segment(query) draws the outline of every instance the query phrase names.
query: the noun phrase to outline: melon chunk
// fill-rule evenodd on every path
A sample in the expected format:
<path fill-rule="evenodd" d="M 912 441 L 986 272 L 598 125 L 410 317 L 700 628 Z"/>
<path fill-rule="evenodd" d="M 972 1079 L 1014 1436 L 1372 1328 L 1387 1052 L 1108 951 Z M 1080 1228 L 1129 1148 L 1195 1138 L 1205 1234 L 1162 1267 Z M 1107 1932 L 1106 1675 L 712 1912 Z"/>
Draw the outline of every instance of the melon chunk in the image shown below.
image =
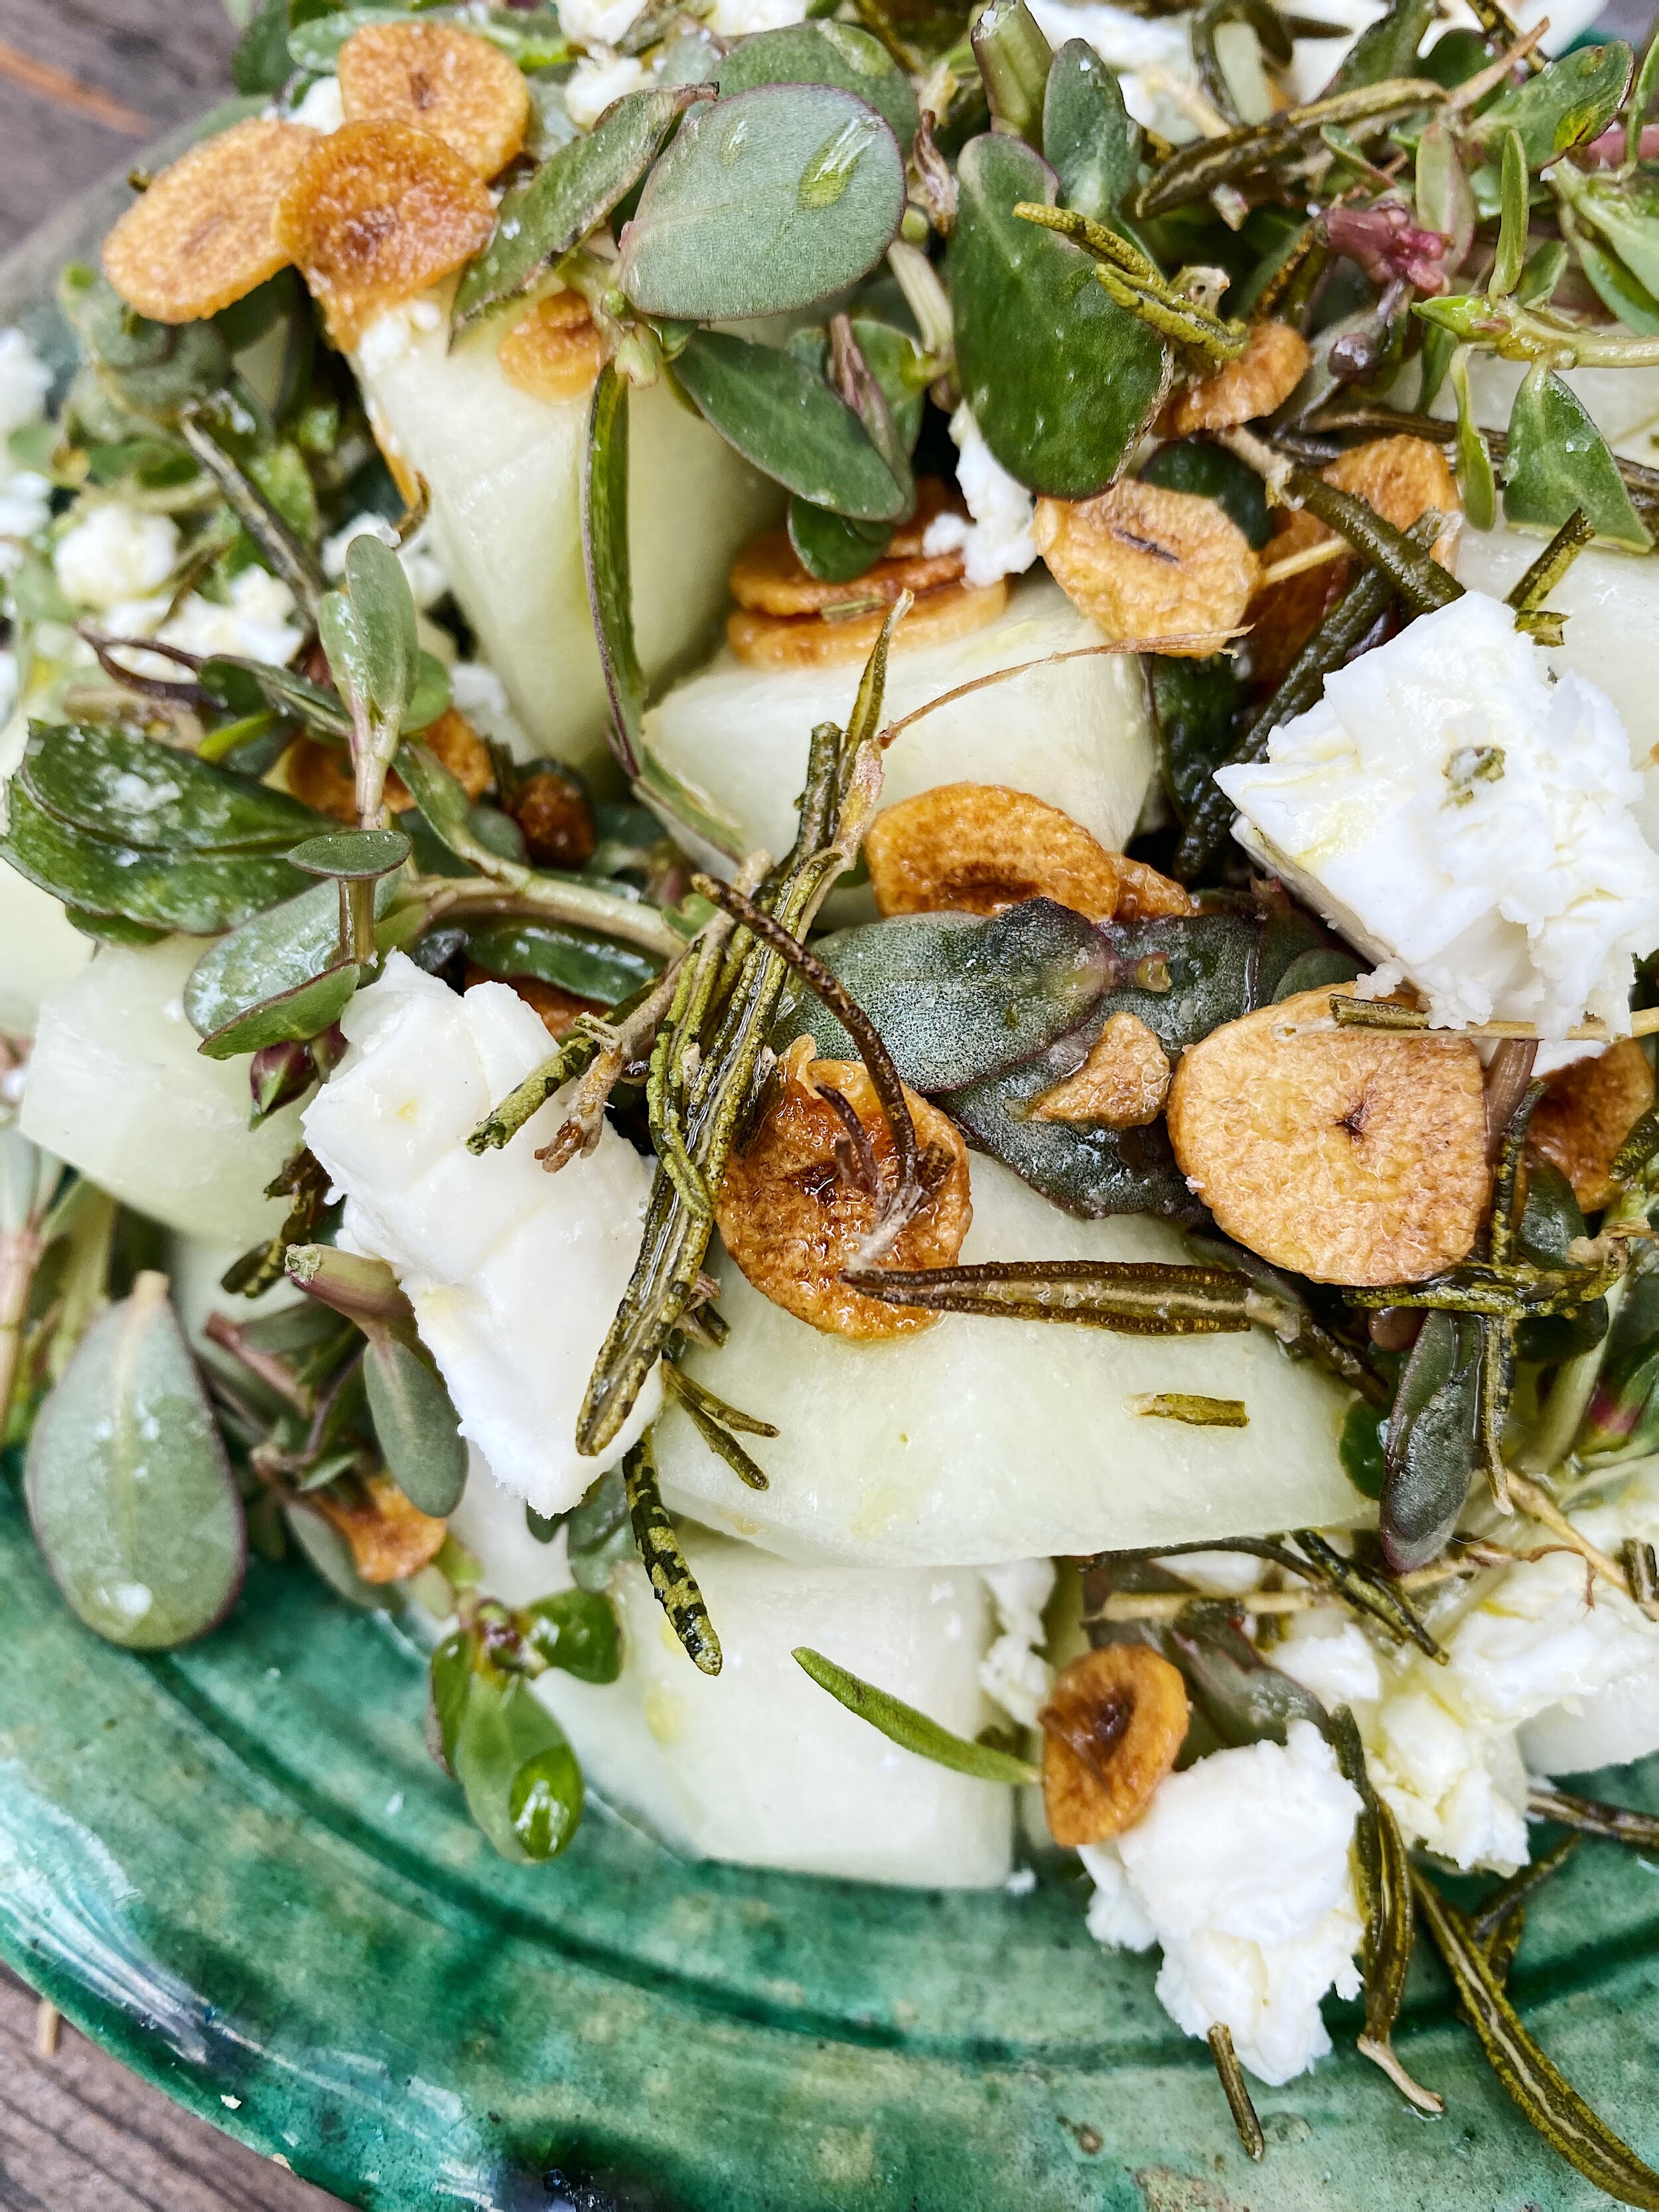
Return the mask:
<path fill-rule="evenodd" d="M 989 686 L 930 714 L 898 736 L 887 753 L 883 797 L 888 804 L 957 781 L 1006 785 L 1058 806 L 1111 850 L 1121 850 L 1133 830 L 1155 775 L 1154 745 L 1144 677 L 1137 656 L 1100 653 L 1041 668 Z M 846 726 L 862 672 L 859 665 L 775 671 L 746 666 L 726 647 L 702 672 L 672 690 L 646 715 L 646 738 L 665 764 L 740 827 L 745 848 L 785 852 L 793 838 L 812 726 L 827 720 Z M 902 642 L 890 660 L 884 715 L 890 723 L 975 678 L 1103 641 L 1054 584 L 1041 574 L 1016 583 L 1004 614 L 968 637 L 905 649 Z"/>
<path fill-rule="evenodd" d="M 793 1646 L 808 1644 L 970 1738 L 988 1717 L 977 1676 L 992 1629 L 984 1583 L 976 1573 L 797 1566 L 713 1534 L 688 1530 L 684 1546 L 723 1646 L 720 1675 L 703 1676 L 684 1654 L 636 1562 L 618 1569 L 611 1585 L 624 1632 L 624 1668 L 616 1684 L 589 1686 L 555 1669 L 539 1678 L 537 1690 L 566 1729 L 592 1790 L 689 1855 L 897 1885 L 948 1887 L 994 1887 L 1010 1870 L 1014 1792 L 957 1774 L 896 1747 L 811 1683 L 790 1656 Z M 569 1583 L 562 1547 L 537 1547 L 525 1534 L 521 1504 L 475 1468 L 453 1526 L 482 1559 L 484 1588 L 509 1587 L 516 1600 Z M 541 1551 L 539 1578 L 525 1546 Z"/>
<path fill-rule="evenodd" d="M 778 1425 L 780 1437 L 744 1439 L 772 1482 L 763 1493 L 744 1489 L 674 1405 L 655 1431 L 665 1497 L 672 1507 L 790 1557 L 856 1565 L 976 1565 L 1372 1520 L 1375 1509 L 1346 1480 L 1337 1440 L 1350 1394 L 1309 1361 L 1293 1361 L 1267 1332 L 1184 1338 L 1133 1338 L 1071 1325 L 944 1315 L 933 1328 L 903 1338 L 866 1344 L 820 1334 L 763 1298 L 721 1255 L 715 1264 L 730 1339 L 720 1352 L 691 1351 L 687 1369 L 734 1407 Z M 1142 1215 L 1086 1223 L 1062 1213 L 1000 1166 L 975 1154 L 972 1163 L 973 1218 L 963 1263 L 1002 1259 L 1188 1259 L 1179 1232 Z M 1249 1417 L 1246 1428 L 1194 1426 L 1135 1413 L 1132 1400 L 1164 1392 L 1243 1399 Z"/>
<path fill-rule="evenodd" d="M 391 454 L 429 485 L 435 544 L 456 596 L 536 747 L 588 769 L 605 761 L 605 696 L 589 611 L 580 538 L 580 491 L 588 409 L 586 396 L 551 404 L 514 386 L 501 372 L 496 352 L 508 322 L 500 318 L 449 351 L 442 318 L 427 330 L 404 310 L 402 337 L 389 317 L 372 330 L 355 361 L 373 422 Z M 661 383 L 632 396 L 629 516 L 635 623 L 642 665 L 654 682 L 698 648 L 726 605 L 726 568 L 742 544 L 775 519 L 781 497 Z"/>
<path fill-rule="evenodd" d="M 77 975 L 92 958 L 92 941 L 70 924 L 61 902 L 0 860 L 0 1030 L 16 1035 L 31 1035 L 37 1024 L 43 1000 Z"/>
<path fill-rule="evenodd" d="M 143 948 L 106 946 L 77 976 L 45 997 L 24 1093 L 21 1125 L 30 1139 L 63 1158 L 118 1200 L 173 1229 L 240 1250 L 276 1232 L 289 1203 L 263 1194 L 282 1164 L 303 1142 L 296 1108 L 288 1107 L 251 1132 L 247 1062 L 204 1059 L 182 1006 L 183 984 L 204 949 L 200 939 L 176 936 Z"/>

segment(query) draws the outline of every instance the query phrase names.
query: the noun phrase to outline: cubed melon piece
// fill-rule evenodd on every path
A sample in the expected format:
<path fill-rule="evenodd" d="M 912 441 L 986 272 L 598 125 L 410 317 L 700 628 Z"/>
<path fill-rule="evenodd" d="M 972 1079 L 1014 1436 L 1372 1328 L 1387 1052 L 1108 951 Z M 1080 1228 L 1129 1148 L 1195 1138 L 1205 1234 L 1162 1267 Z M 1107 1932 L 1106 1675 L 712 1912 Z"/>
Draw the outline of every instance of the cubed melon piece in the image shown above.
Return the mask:
<path fill-rule="evenodd" d="M 1132 836 L 1156 773 L 1153 736 L 1141 663 L 1137 656 L 1099 653 L 1035 669 L 974 693 L 918 720 L 896 739 L 886 754 L 883 800 L 890 804 L 942 784 L 962 781 L 1010 786 L 1058 806 L 1115 851 Z M 782 854 L 792 842 L 812 727 L 825 720 L 847 724 L 862 672 L 859 665 L 775 671 L 746 666 L 726 647 L 702 672 L 672 690 L 646 715 L 646 738 L 664 763 L 739 827 L 744 848 Z M 1051 580 L 1041 574 L 1015 582 L 1006 612 L 981 630 L 963 638 L 906 649 L 902 640 L 890 659 L 884 716 L 890 723 L 974 678 L 1103 641 Z"/>
<path fill-rule="evenodd" d="M 673 1508 L 790 1557 L 862 1565 L 974 1565 L 1372 1521 L 1376 1508 L 1349 1484 L 1338 1459 L 1338 1435 L 1351 1395 L 1318 1366 L 1291 1358 L 1267 1331 L 1178 1338 L 1129 1337 L 1073 1325 L 943 1315 L 930 1329 L 883 1341 L 855 1341 L 820 1333 L 764 1298 L 721 1253 L 714 1262 L 730 1339 L 720 1351 L 690 1350 L 687 1370 L 734 1407 L 777 1425 L 779 1438 L 744 1440 L 772 1480 L 765 1492 L 742 1488 L 676 1405 L 669 1407 L 655 1431 L 665 1497 Z M 961 1260 L 1185 1260 L 1179 1232 L 1144 1215 L 1085 1223 L 1061 1212 L 1002 1167 L 975 1153 L 972 1161 L 973 1220 Z M 1195 1426 L 1136 1412 L 1146 1394 L 1188 1394 L 1244 1401 L 1247 1427 Z"/>
<path fill-rule="evenodd" d="M 27 1036 L 35 1031 L 43 1000 L 80 973 L 92 958 L 92 941 L 68 922 L 62 902 L 0 860 L 0 1030 Z"/>
<path fill-rule="evenodd" d="M 498 318 L 449 349 L 444 322 L 423 331 L 404 318 L 401 346 L 372 330 L 355 362 L 378 433 L 394 456 L 429 485 L 435 544 L 458 599 L 535 746 L 588 769 L 607 758 L 604 733 L 607 708 L 585 585 L 580 495 L 589 411 L 586 397 L 550 403 L 515 388 L 501 372 L 496 350 L 508 322 Z M 698 650 L 727 605 L 726 568 L 743 543 L 776 518 L 782 497 L 662 383 L 631 396 L 629 523 L 635 615 L 641 664 L 654 682 Z"/>
<path fill-rule="evenodd" d="M 956 1773 L 896 1747 L 815 1686 L 790 1657 L 794 1646 L 810 1644 L 969 1738 L 991 1717 L 977 1679 L 992 1626 L 985 1586 L 977 1573 L 799 1566 L 699 1529 L 685 1531 L 685 1550 L 721 1642 L 725 1664 L 718 1677 L 702 1675 L 684 1653 L 636 1561 L 617 1569 L 611 1588 L 624 1629 L 624 1666 L 616 1684 L 591 1686 L 555 1669 L 538 1678 L 538 1691 L 566 1729 L 591 1789 L 617 1809 L 647 1826 L 673 1848 L 695 1856 L 896 1885 L 957 1888 L 997 1886 L 1010 1871 L 1014 1792 Z M 475 1469 L 453 1526 L 482 1559 L 484 1589 L 509 1590 L 515 1600 L 568 1583 L 562 1546 L 541 1547 L 542 1574 L 527 1553 L 521 1504 Z"/>
<path fill-rule="evenodd" d="M 247 1061 L 205 1059 L 182 1006 L 183 984 L 204 949 L 201 939 L 175 936 L 148 948 L 105 946 L 80 974 L 45 997 L 25 1089 L 21 1126 L 32 1140 L 59 1155 L 120 1200 L 173 1229 L 240 1250 L 276 1232 L 289 1203 L 263 1194 L 283 1162 L 303 1141 L 296 1108 L 288 1107 L 251 1131 Z"/>

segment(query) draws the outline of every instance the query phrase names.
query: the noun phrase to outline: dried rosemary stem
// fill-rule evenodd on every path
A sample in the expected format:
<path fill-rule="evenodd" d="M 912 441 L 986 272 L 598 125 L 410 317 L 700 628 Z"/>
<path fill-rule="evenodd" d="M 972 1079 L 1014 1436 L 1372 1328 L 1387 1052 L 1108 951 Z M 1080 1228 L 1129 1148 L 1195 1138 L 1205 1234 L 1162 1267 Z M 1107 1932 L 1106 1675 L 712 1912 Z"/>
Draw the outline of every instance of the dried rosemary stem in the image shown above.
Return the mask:
<path fill-rule="evenodd" d="M 1210 2028 L 1206 2039 L 1241 2144 L 1253 2161 L 1261 2162 L 1266 2155 L 1266 2140 L 1235 2051 L 1230 2029 L 1219 2021 Z"/>

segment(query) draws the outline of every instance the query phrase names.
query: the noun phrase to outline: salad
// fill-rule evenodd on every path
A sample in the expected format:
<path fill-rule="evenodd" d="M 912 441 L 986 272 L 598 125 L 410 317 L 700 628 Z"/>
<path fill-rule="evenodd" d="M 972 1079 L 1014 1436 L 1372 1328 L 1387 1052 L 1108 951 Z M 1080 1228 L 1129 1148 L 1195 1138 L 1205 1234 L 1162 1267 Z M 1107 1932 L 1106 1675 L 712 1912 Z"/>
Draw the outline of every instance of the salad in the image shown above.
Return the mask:
<path fill-rule="evenodd" d="M 348 1605 L 394 1609 L 430 1652 L 432 1751 L 504 1857 L 556 1860 L 592 1792 L 684 1854 L 892 1884 L 988 1889 L 1069 1882 L 1099 1943 L 1158 1953 L 1159 1998 L 1211 2051 L 1241 2140 L 1264 2154 L 1249 2084 L 1294 2079 L 1331 2050 L 1322 1999 L 1358 1999 L 1379 2093 L 1440 2112 L 1391 2043 L 1414 1942 L 1437 1954 L 1505 2089 L 1554 2149 L 1620 2202 L 1659 2206 L 1659 2178 L 1552 2066 L 1506 1990 L 1530 1899 L 1576 1848 L 1659 1847 L 1659 1817 L 1559 1784 L 1659 1750 L 1659 56 L 1485 0 L 1437 15 L 1427 0 L 1212 0 L 1192 14 L 1079 0 L 572 0 L 551 9 L 265 2 L 238 58 L 239 106 L 135 191 L 101 253 L 0 342 L 4 824 L 0 838 L 0 1418 L 41 1553 L 88 1630 L 138 1651 L 207 1636 L 278 1573 L 316 1573 Z"/>

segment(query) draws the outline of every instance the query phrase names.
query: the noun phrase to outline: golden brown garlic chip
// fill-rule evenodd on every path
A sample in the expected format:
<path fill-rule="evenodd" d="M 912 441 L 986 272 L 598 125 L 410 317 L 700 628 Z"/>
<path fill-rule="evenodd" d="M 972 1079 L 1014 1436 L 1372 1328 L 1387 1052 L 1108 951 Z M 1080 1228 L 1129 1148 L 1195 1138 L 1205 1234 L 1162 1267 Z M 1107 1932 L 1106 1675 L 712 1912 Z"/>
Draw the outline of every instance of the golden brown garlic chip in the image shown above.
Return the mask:
<path fill-rule="evenodd" d="M 1582 1208 L 1588 1212 L 1606 1206 L 1616 1193 L 1609 1174 L 1615 1154 L 1637 1120 L 1656 1102 L 1655 1079 L 1639 1042 L 1625 1038 L 1598 1057 L 1579 1061 L 1553 1076 L 1528 1126 L 1529 1148 L 1555 1165 L 1567 1178 Z"/>
<path fill-rule="evenodd" d="M 1252 326 L 1244 353 L 1210 374 L 1180 389 L 1170 401 L 1163 427 L 1169 437 L 1187 437 L 1196 432 L 1237 427 L 1274 411 L 1292 392 L 1310 364 L 1311 353 L 1304 339 L 1287 324 L 1266 319 Z"/>
<path fill-rule="evenodd" d="M 749 1281 L 774 1302 L 823 1332 L 862 1339 L 896 1336 L 933 1326 L 939 1316 L 866 1297 L 839 1281 L 877 1224 L 878 1205 L 871 1180 L 889 1189 L 896 1176 L 891 1138 L 872 1083 L 861 1061 L 811 1060 L 809 1040 L 801 1039 L 780 1064 L 776 1085 L 748 1143 L 726 1167 L 718 1201 L 717 1223 L 726 1249 Z M 884 1264 L 908 1270 L 954 1265 L 972 1216 L 966 1146 L 945 1116 L 906 1088 L 929 1198 L 888 1250 Z M 838 1092 L 859 1125 L 856 1136 L 830 1094 Z"/>
<path fill-rule="evenodd" d="M 1170 1083 L 1170 1064 L 1160 1040 L 1146 1024 L 1130 1012 L 1110 1014 L 1083 1066 L 1071 1077 L 1042 1096 L 1031 1106 L 1030 1119 L 1040 1121 L 1080 1123 L 1118 1128 L 1148 1126 L 1163 1111 Z"/>
<path fill-rule="evenodd" d="M 349 1542 L 357 1574 L 367 1583 L 378 1585 L 410 1578 L 432 1560 L 441 1548 L 447 1533 L 446 1520 L 420 1512 L 386 1474 L 375 1474 L 362 1483 L 360 1499 L 336 1495 L 332 1486 L 314 1492 L 301 1502 L 301 1510 L 317 1510 Z"/>
<path fill-rule="evenodd" d="M 496 361 L 508 383 L 538 398 L 556 404 L 584 398 L 595 382 L 606 359 L 604 342 L 581 294 L 568 289 L 543 297 L 514 324 L 500 342 Z"/>
<path fill-rule="evenodd" d="M 384 119 L 410 124 L 442 141 L 481 179 L 491 179 L 521 150 L 530 115 L 530 97 L 520 69 L 488 40 L 471 32 L 442 22 L 413 21 L 370 24 L 355 32 L 340 47 L 337 68 L 342 105 L 347 121 Z"/>
<path fill-rule="evenodd" d="M 927 556 L 921 550 L 927 526 L 941 512 L 955 505 L 953 495 L 939 478 L 923 478 L 916 485 L 917 509 L 909 521 L 896 529 L 881 559 L 861 574 L 846 582 L 827 582 L 809 574 L 784 528 L 764 532 L 739 552 L 729 572 L 730 590 L 738 607 L 775 617 L 819 616 L 823 610 L 869 599 L 890 605 L 904 589 L 918 594 L 957 581 L 963 574 L 965 556 L 959 550 Z"/>
<path fill-rule="evenodd" d="M 1473 1042 L 1449 1036 L 1349 1028 L 1285 1034 L 1295 1025 L 1328 1019 L 1330 990 L 1301 994 L 1224 1025 L 1184 1053 L 1170 1088 L 1166 1118 L 1178 1165 L 1226 1233 L 1269 1261 L 1325 1282 L 1360 1286 L 1419 1280 L 1468 1255 L 1480 1225 L 1489 1192 L 1481 1061 Z"/>
<path fill-rule="evenodd" d="M 104 242 L 104 272 L 120 297 L 140 313 L 161 323 L 178 324 L 206 318 L 246 295 L 288 263 L 291 252 L 278 236 L 276 216 L 278 201 L 301 164 L 319 143 L 319 134 L 294 124 L 250 119 L 204 141 L 157 176 L 117 222 Z"/>
<path fill-rule="evenodd" d="M 1140 1817 L 1179 1754 L 1189 1723 L 1187 1692 L 1181 1673 L 1171 1662 L 1145 1644 L 1126 1643 L 1094 1649 L 1067 1663 L 1056 1678 L 1051 1698 L 1039 1717 L 1043 1732 L 1042 1784 L 1045 1811 L 1054 1841 L 1066 1848 L 1103 1842 L 1122 1832 Z"/>
<path fill-rule="evenodd" d="M 963 782 L 941 786 L 883 810 L 872 823 L 864 848 L 873 893 L 883 916 L 950 909 L 989 915 L 1036 896 L 1047 896 L 1096 921 L 1111 919 L 1130 896 L 1138 914 L 1188 913 L 1191 904 L 1183 889 L 1148 867 L 1110 853 L 1063 811 L 1024 792 L 994 785 Z"/>
<path fill-rule="evenodd" d="M 383 310 L 415 296 L 480 252 L 493 233 L 495 212 L 488 190 L 456 153 L 430 133 L 396 121 L 375 120 L 345 124 L 311 148 L 276 205 L 276 234 L 321 306 L 331 340 L 348 350 Z"/>
<path fill-rule="evenodd" d="M 736 658 L 748 665 L 774 669 L 833 666 L 865 662 L 885 621 L 886 600 L 872 609 L 859 595 L 865 578 L 839 587 L 842 599 L 817 616 L 780 618 L 738 607 L 727 617 L 727 637 Z M 957 583 L 922 592 L 899 626 L 896 643 L 903 647 L 935 644 L 972 634 L 995 620 L 1006 609 L 1008 588 L 1001 580 L 983 588 Z"/>
<path fill-rule="evenodd" d="M 288 789 L 306 804 L 344 822 L 356 823 L 356 787 L 348 751 L 303 736 L 291 744 L 284 759 Z M 467 719 L 452 706 L 416 737 L 462 785 L 469 799 L 477 800 L 492 786 L 494 772 L 487 746 Z M 387 776 L 385 803 L 394 812 L 406 811 L 416 801 L 395 770 Z"/>
<path fill-rule="evenodd" d="M 1231 629 L 1240 622 L 1257 583 L 1260 564 L 1243 534 L 1213 499 L 1125 479 L 1091 499 L 1073 502 L 1042 498 L 1036 507 L 1033 533 L 1050 571 L 1079 610 L 1111 640 L 1167 640 L 1161 651 L 1200 656 L 1216 650 L 1213 643 L 1181 644 L 1177 641 Z"/>

